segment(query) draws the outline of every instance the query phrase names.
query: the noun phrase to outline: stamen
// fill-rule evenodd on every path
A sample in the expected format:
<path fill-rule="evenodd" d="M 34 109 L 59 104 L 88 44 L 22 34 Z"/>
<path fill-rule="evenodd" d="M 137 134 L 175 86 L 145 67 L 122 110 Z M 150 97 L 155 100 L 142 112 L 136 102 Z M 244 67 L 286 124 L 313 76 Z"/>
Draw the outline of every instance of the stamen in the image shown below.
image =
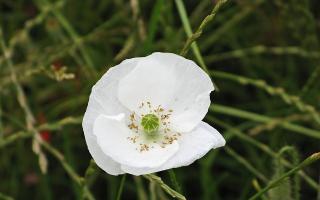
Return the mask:
<path fill-rule="evenodd" d="M 181 134 L 177 132 L 173 132 L 170 128 L 170 118 L 172 114 L 173 110 L 171 109 L 167 110 L 160 105 L 154 108 L 150 101 L 140 103 L 137 107 L 142 110 L 144 114 L 140 114 L 138 117 L 135 112 L 129 115 L 129 122 L 128 126 L 135 134 L 127 138 L 131 143 L 138 145 L 135 149 L 141 153 L 148 151 L 153 148 L 155 144 L 159 145 L 162 148 L 166 148 L 166 146 L 170 145 L 179 138 Z"/>

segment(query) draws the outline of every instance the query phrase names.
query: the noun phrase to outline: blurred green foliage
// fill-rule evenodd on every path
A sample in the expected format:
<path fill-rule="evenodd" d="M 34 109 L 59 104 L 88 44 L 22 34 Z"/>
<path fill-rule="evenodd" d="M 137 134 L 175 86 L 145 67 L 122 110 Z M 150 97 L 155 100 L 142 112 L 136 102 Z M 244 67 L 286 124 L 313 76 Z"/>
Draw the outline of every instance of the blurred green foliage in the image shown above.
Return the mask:
<path fill-rule="evenodd" d="M 48 0 L 0 0 L 1 49 L 0 60 L 0 199 L 84 199 L 116 199 L 120 177 L 109 176 L 90 163 L 90 156 L 85 143 L 81 123 L 92 85 L 110 68 L 126 58 L 149 55 L 153 51 L 180 52 L 191 34 L 188 23 L 195 32 L 205 17 L 211 13 L 216 1 L 206 0 L 201 1 L 133 0 L 128 1 L 120 0 L 62 0 L 58 1 Z M 320 128 L 320 93 L 319 39 L 320 1 L 314 0 L 228 0 L 205 26 L 191 49 L 187 48 L 186 57 L 194 60 L 207 69 L 219 90 L 212 94 L 212 105 L 205 120 L 217 128 L 227 139 L 227 147 L 211 152 L 190 166 L 177 169 L 173 171 L 159 173 L 165 183 L 179 191 L 188 199 L 247 199 L 287 171 L 298 164 L 299 160 L 319 151 Z M 264 199 L 313 199 L 320 198 L 319 167 L 316 162 L 260 197 Z M 127 176 L 122 195 L 122 199 L 171 199 L 161 188 L 161 182 L 157 179 Z M 290 144 L 290 151 L 282 152 Z"/>

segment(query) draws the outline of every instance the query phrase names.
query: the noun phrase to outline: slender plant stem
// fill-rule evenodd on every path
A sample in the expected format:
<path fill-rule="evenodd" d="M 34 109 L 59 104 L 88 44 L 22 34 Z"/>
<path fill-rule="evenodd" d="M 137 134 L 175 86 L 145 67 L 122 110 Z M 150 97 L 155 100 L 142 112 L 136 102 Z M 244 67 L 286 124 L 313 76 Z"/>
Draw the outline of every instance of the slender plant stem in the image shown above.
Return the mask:
<path fill-rule="evenodd" d="M 250 163 L 244 158 L 240 155 L 235 152 L 232 148 L 226 146 L 225 148 L 224 146 L 224 150 L 230 155 L 234 158 L 246 168 L 253 174 L 261 180 L 266 183 L 269 180 L 260 172 Z"/>
<path fill-rule="evenodd" d="M 181 187 L 177 180 L 176 175 L 174 171 L 174 169 L 169 169 L 171 170 L 168 170 L 170 178 L 171 181 L 175 190 L 180 193 L 182 192 L 181 189 Z"/>
<path fill-rule="evenodd" d="M 263 45 L 260 45 L 249 48 L 242 49 L 238 49 L 231 51 L 226 52 L 210 55 L 205 57 L 205 61 L 210 62 L 208 63 L 215 62 L 230 59 L 238 58 L 242 58 L 248 56 L 264 54 L 279 55 L 277 56 L 284 55 L 289 55 L 298 56 L 306 58 L 312 58 L 316 59 L 320 58 L 320 52 L 316 51 L 309 51 L 297 46 L 282 46 L 268 47 Z"/>
<path fill-rule="evenodd" d="M 42 140 L 41 145 L 50 153 L 58 160 L 69 175 L 72 179 L 73 180 L 79 185 L 83 184 L 82 183 L 82 179 L 73 169 L 66 161 L 63 155 L 63 154 L 53 147 L 48 143 Z"/>
<path fill-rule="evenodd" d="M 180 53 L 180 55 L 185 56 L 188 51 L 190 46 L 192 46 L 191 47 L 196 58 L 200 66 L 207 72 L 208 72 L 208 68 L 205 63 L 200 52 L 200 50 L 195 40 L 194 39 L 192 43 L 190 38 L 194 35 L 192 32 L 191 26 L 189 22 L 185 7 L 182 0 L 175 0 L 182 23 L 185 31 L 189 39 L 187 39 L 186 43 Z M 187 45 L 189 47 L 184 47 Z"/>
<path fill-rule="evenodd" d="M 182 0 L 175 0 L 176 5 L 185 31 L 188 37 L 188 38 L 183 48 L 180 53 L 180 55 L 185 56 L 189 50 L 191 45 L 191 47 L 193 52 L 198 62 L 202 69 L 208 73 L 209 73 L 207 65 L 205 63 L 199 48 L 196 42 L 196 41 L 201 35 L 205 26 L 211 21 L 213 20 L 216 15 L 216 14 L 222 5 L 228 1 L 226 0 L 219 0 L 211 12 L 207 17 L 205 17 L 198 28 L 195 33 L 192 33 L 191 25 L 190 24 L 185 7 Z M 219 90 L 215 83 L 212 81 L 216 89 Z"/>
<path fill-rule="evenodd" d="M 29 34 L 30 30 L 36 26 L 42 23 L 49 15 L 49 14 L 51 10 L 60 8 L 64 5 L 65 1 L 66 0 L 59 0 L 52 4 L 52 6 L 42 11 L 35 17 L 26 21 L 23 28 L 17 31 L 17 33 L 12 37 L 10 39 L 8 43 L 8 48 L 7 50 L 10 55 L 12 54 L 14 48 L 19 42 L 23 41 L 23 37 L 24 37 Z M 0 58 L 0 67 L 2 63 L 2 62 L 6 60 L 5 58 L 1 57 Z"/>
<path fill-rule="evenodd" d="M 50 153 L 60 162 L 62 166 L 70 177 L 78 186 L 82 188 L 83 194 L 82 196 L 85 197 L 90 200 L 94 200 L 94 198 L 90 191 L 85 183 L 84 178 L 83 178 L 76 173 L 75 171 L 69 164 L 65 159 L 62 153 L 48 143 L 42 140 L 40 144 Z"/>
<path fill-rule="evenodd" d="M 320 125 L 320 115 L 319 113 L 314 106 L 311 105 L 306 103 L 297 96 L 291 95 L 286 92 L 283 88 L 279 87 L 273 87 L 267 84 L 264 80 L 258 79 L 253 79 L 238 75 L 221 71 L 213 70 L 211 70 L 209 74 L 215 77 L 229 80 L 237 82 L 243 85 L 251 85 L 256 87 L 265 91 L 269 94 L 274 96 L 278 96 L 286 103 L 295 107 L 300 111 L 306 113 L 312 117 L 312 119 Z"/>
<path fill-rule="evenodd" d="M 161 178 L 153 174 L 146 174 L 148 175 L 143 175 L 143 177 L 144 177 L 150 181 L 155 183 L 159 185 L 165 192 L 174 198 L 181 200 L 186 200 L 186 198 L 181 194 L 171 188 L 163 182 Z"/>
<path fill-rule="evenodd" d="M 10 69 L 12 82 L 13 82 L 17 91 L 17 99 L 21 108 L 22 108 L 25 114 L 26 118 L 26 123 L 28 130 L 32 130 L 35 122 L 35 120 L 30 108 L 27 102 L 27 99 L 22 87 L 18 81 L 16 73 L 14 69 L 13 64 L 11 58 L 12 55 L 8 52 L 8 49 L 3 38 L 2 27 L 0 27 L 0 36 L 1 42 L 0 40 L 2 50 L 6 61 L 7 61 L 7 65 L 9 69 Z"/>
<path fill-rule="evenodd" d="M 92 177 L 95 172 L 96 172 L 98 167 L 93 159 L 91 159 L 88 167 L 87 168 L 85 172 L 84 179 L 87 183 L 88 182 L 90 178 L 91 177 Z"/>
<path fill-rule="evenodd" d="M 244 133 L 238 129 L 234 128 L 234 126 L 232 126 L 222 121 L 212 117 L 213 116 L 207 116 L 207 119 L 212 122 L 228 130 L 228 132 L 247 142 L 256 147 L 270 156 L 274 158 L 278 156 L 277 152 L 273 151 L 269 146 L 260 142 Z M 319 190 L 319 186 L 318 185 L 315 181 L 302 171 L 300 171 L 299 174 L 311 187 L 317 190 Z M 281 159 L 281 162 L 287 167 L 293 167 L 294 165 L 287 160 L 285 159 Z"/>
<path fill-rule="evenodd" d="M 190 25 L 190 24 L 187 18 L 184 6 L 181 0 L 176 0 L 177 8 L 178 6 L 179 11 L 183 13 L 182 16 L 186 16 L 182 18 L 182 19 L 186 19 L 183 24 L 184 24 L 185 28 L 189 38 L 188 39 L 180 53 L 182 55 L 186 55 L 192 43 L 196 41 L 201 35 L 203 31 L 205 26 L 214 19 L 218 11 L 228 0 L 218 0 L 218 1 L 209 15 L 205 17 L 198 28 L 193 35 L 192 33 Z"/>
<path fill-rule="evenodd" d="M 51 123 L 46 123 L 36 127 L 36 131 L 38 132 L 42 130 L 58 130 L 62 129 L 65 125 L 76 124 L 80 124 L 82 120 L 82 117 L 73 117 L 69 116 L 58 121 Z M 28 138 L 34 136 L 35 132 L 29 131 L 21 131 L 14 133 L 9 136 L 5 137 L 1 140 L 0 141 L 0 149 L 20 139 Z"/>
<path fill-rule="evenodd" d="M 122 176 L 119 187 L 117 194 L 116 200 L 121 200 L 121 197 L 123 190 L 126 178 L 126 174 L 122 175 Z"/>
<path fill-rule="evenodd" d="M 207 50 L 219 39 L 225 34 L 242 20 L 255 10 L 255 8 L 265 1 L 266 0 L 255 0 L 252 5 L 245 7 L 244 9 L 237 13 L 229 19 L 212 34 L 208 39 L 204 40 L 202 47 L 203 50 Z"/>
<path fill-rule="evenodd" d="M 208 109 L 213 112 L 224 114 L 232 116 L 250 120 L 262 123 L 267 123 L 272 121 L 273 119 L 269 117 L 262 115 L 234 108 L 222 105 L 216 104 L 213 105 Z M 318 139 L 320 139 L 320 131 L 315 130 L 287 122 L 283 122 L 282 124 L 279 124 L 279 126 L 285 129 L 298 133 Z"/>
<path fill-rule="evenodd" d="M 20 131 L 11 135 L 1 139 L 0 142 L 0 149 L 5 147 L 10 144 L 20 139 L 29 138 L 33 136 L 35 134 L 32 132 L 28 132 Z"/>
<path fill-rule="evenodd" d="M 318 79 L 319 81 L 320 73 L 320 66 L 317 66 L 316 68 L 311 75 L 304 86 L 303 87 L 301 93 L 301 95 L 300 95 L 302 98 L 305 97 L 312 87 L 317 81 Z"/>
<path fill-rule="evenodd" d="M 69 35 L 70 37 L 76 45 L 78 48 L 88 68 L 87 73 L 92 77 L 90 78 L 94 78 L 96 74 L 96 72 L 93 61 L 92 60 L 87 49 L 83 44 L 81 40 L 81 38 L 76 31 L 71 25 L 65 17 L 60 11 L 56 9 L 52 9 L 51 11 L 56 18 Z M 43 0 L 43 6 L 45 6 L 52 7 L 52 6 L 49 1 L 45 0 Z"/>
<path fill-rule="evenodd" d="M 34 136 L 34 142 L 36 142 L 47 149 L 47 150 L 59 160 L 64 168 L 73 180 L 80 186 L 82 186 L 82 178 L 76 174 L 72 167 L 65 161 L 63 155 L 57 150 L 49 144 L 39 138 L 38 134 L 38 130 L 34 127 L 35 119 L 33 114 L 28 104 L 26 96 L 19 82 L 18 82 L 16 74 L 14 70 L 12 62 L 6 46 L 3 40 L 0 40 L 2 48 L 9 67 L 11 71 L 11 76 L 12 80 L 16 87 L 17 91 L 17 98 L 20 105 L 23 110 L 24 110 L 26 118 L 26 125 L 27 133 Z M 41 160 L 45 159 L 43 152 L 39 150 L 34 152 L 39 156 L 39 163 L 42 170 L 42 164 Z M 83 185 L 85 194 L 88 199 L 94 199 L 88 189 Z M 11 142 L 19 138 L 29 135 L 21 133 L 16 137 L 10 137 L 10 142 Z M 0 35 L 2 35 L 2 30 L 0 26 Z M 44 170 L 46 172 L 46 166 Z"/>
<path fill-rule="evenodd" d="M 133 178 L 136 185 L 137 191 L 137 195 L 139 200 L 147 200 L 147 198 L 148 200 L 147 195 L 143 186 L 142 178 L 139 176 L 134 176 Z"/>
<path fill-rule="evenodd" d="M 27 98 L 27 97 L 20 83 L 17 78 L 17 76 L 11 58 L 12 55 L 8 52 L 8 49 L 2 36 L 3 35 L 2 31 L 2 27 L 0 27 L 0 44 L 5 58 L 7 62 L 7 65 L 10 70 L 11 79 L 15 86 L 16 90 L 17 99 L 20 106 L 24 112 L 25 116 L 25 120 L 26 128 L 27 131 L 33 133 L 33 138 L 32 149 L 33 151 L 38 157 L 39 166 L 43 174 L 47 172 L 47 160 L 45 155 L 42 151 L 39 143 L 41 142 L 41 137 L 40 137 L 38 132 L 35 127 L 35 118 L 33 113 L 30 108 Z"/>
<path fill-rule="evenodd" d="M 271 181 L 268 185 L 253 196 L 249 199 L 251 200 L 254 200 L 259 198 L 260 197 L 269 190 L 274 187 L 275 187 L 288 177 L 296 173 L 303 168 L 319 160 L 320 160 L 320 152 L 316 153 L 315 153 L 310 156 L 298 165 L 292 169 L 285 173 L 277 179 L 273 181 Z"/>
<path fill-rule="evenodd" d="M 257 190 L 255 191 L 260 191 L 261 189 L 261 187 L 259 183 L 255 178 L 252 182 L 253 187 Z M 261 200 L 268 200 L 265 195 L 262 195 L 261 198 Z"/>
<path fill-rule="evenodd" d="M 153 182 L 149 182 L 149 188 L 150 200 L 156 200 L 157 199 L 156 195 L 156 191 L 157 185 Z"/>

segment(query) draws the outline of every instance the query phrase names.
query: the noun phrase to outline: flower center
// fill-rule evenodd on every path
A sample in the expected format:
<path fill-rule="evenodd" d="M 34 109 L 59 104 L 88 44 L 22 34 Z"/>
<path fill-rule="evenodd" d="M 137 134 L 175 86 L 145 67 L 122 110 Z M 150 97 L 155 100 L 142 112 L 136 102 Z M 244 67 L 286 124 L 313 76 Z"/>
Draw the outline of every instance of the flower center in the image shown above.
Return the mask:
<path fill-rule="evenodd" d="M 160 122 L 159 118 L 154 114 L 146 114 L 148 115 L 144 115 L 141 120 L 141 126 L 142 126 L 145 133 L 149 134 L 157 132 L 159 128 Z"/>
<path fill-rule="evenodd" d="M 134 144 L 136 144 L 136 150 L 141 153 L 149 150 L 153 148 L 157 145 L 163 148 L 174 143 L 181 135 L 181 134 L 170 129 L 170 117 L 173 111 L 172 109 L 164 109 L 160 104 L 156 107 L 152 106 L 151 102 L 142 102 L 138 108 L 140 113 L 145 113 L 138 116 L 136 112 L 132 112 L 129 116 L 129 124 L 127 125 L 130 130 L 132 130 L 132 136 L 128 136 L 127 139 Z"/>

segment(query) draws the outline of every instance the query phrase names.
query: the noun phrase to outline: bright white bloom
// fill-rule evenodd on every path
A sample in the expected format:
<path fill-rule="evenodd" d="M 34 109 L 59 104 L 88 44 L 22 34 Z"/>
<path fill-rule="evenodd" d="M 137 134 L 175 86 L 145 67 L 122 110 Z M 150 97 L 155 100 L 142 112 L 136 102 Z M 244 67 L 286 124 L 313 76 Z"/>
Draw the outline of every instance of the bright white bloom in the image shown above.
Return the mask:
<path fill-rule="evenodd" d="M 210 149 L 225 146 L 225 141 L 218 131 L 206 123 L 202 121 L 208 111 L 210 103 L 210 92 L 215 89 L 208 75 L 192 61 L 171 53 L 154 53 L 146 57 L 128 59 L 108 70 L 92 89 L 87 109 L 82 124 L 88 148 L 97 165 L 109 174 L 116 175 L 126 173 L 137 175 L 146 174 L 177 167 L 189 165 L 206 154 Z"/>

